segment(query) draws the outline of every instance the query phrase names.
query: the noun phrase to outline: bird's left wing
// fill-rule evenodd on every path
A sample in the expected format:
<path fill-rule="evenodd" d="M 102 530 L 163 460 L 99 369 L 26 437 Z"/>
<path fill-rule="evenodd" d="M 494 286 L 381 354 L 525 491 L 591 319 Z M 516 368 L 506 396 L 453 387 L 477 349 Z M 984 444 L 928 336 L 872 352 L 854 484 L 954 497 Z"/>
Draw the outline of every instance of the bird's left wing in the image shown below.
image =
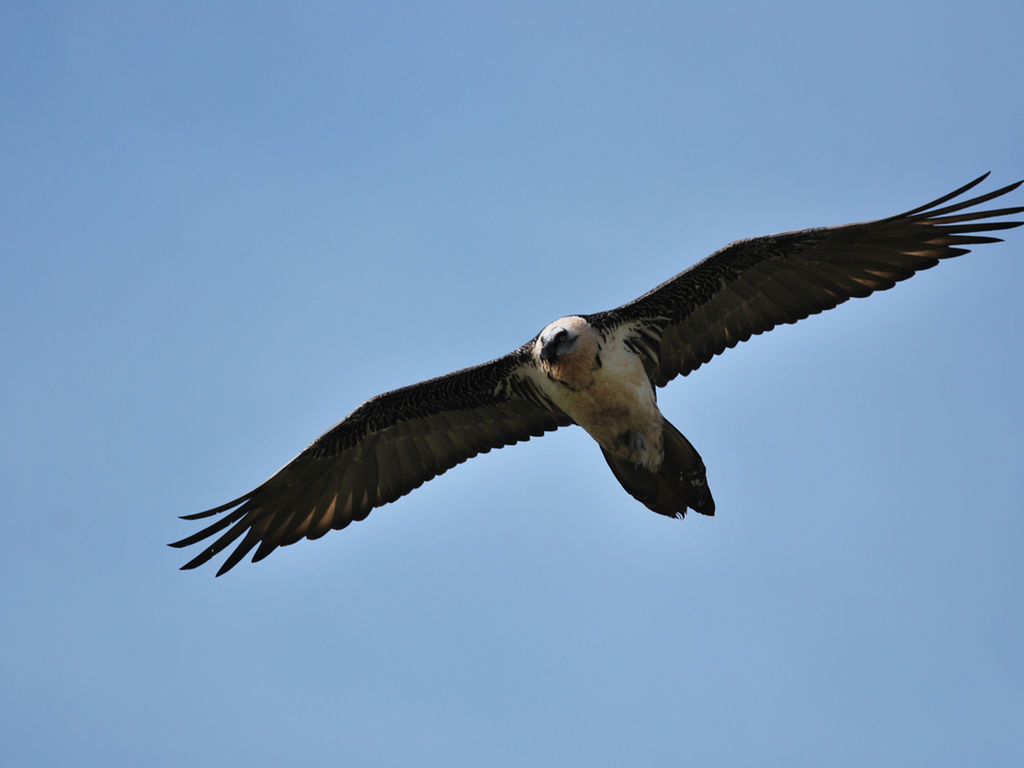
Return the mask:
<path fill-rule="evenodd" d="M 998 219 L 1023 212 L 1024 206 L 975 211 L 970 209 L 1018 188 L 1022 181 L 973 198 L 945 205 L 986 179 L 987 174 L 932 202 L 890 218 L 843 226 L 803 230 L 739 241 L 729 245 L 632 302 L 614 310 L 586 317 L 595 328 L 629 327 L 628 344 L 643 357 L 650 379 L 660 387 L 678 375 L 688 374 L 724 350 L 783 323 L 791 323 L 836 306 L 852 297 L 863 297 L 888 288 L 943 259 L 966 253 L 971 245 L 1000 241 L 982 233 L 1020 226 L 1021 222 Z"/>
<path fill-rule="evenodd" d="M 279 547 L 307 538 L 312 539 L 366 517 L 372 509 L 395 500 L 448 469 L 480 453 L 522 441 L 573 422 L 532 384 L 528 369 L 531 365 L 529 344 L 500 359 L 373 397 L 319 438 L 260 487 L 222 506 L 182 518 L 192 520 L 222 515 L 210 525 L 170 546 L 184 547 L 221 534 L 182 569 L 196 568 L 241 539 L 217 573 L 223 575 L 255 547 L 254 563 Z"/>

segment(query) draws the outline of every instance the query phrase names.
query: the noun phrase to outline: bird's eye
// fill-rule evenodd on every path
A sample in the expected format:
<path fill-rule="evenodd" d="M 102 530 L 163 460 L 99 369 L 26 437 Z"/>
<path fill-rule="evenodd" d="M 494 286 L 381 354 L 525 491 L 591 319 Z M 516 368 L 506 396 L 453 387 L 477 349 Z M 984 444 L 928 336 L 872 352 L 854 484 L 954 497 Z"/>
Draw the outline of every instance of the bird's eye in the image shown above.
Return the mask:
<path fill-rule="evenodd" d="M 557 342 L 561 342 L 565 340 L 567 336 L 567 330 L 561 329 L 555 334 L 554 339 Z"/>

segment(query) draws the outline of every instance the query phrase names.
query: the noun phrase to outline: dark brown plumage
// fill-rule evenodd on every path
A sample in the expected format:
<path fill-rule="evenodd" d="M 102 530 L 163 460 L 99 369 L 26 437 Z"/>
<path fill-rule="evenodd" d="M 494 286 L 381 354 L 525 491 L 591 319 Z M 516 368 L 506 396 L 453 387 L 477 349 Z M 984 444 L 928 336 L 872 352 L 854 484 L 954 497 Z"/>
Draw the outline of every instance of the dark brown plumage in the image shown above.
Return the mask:
<path fill-rule="evenodd" d="M 987 178 L 987 173 L 952 192 L 918 208 L 885 219 L 833 227 L 808 229 L 737 241 L 725 247 L 637 299 L 617 309 L 586 317 L 598 329 L 625 323 L 635 323 L 638 349 L 652 363 L 649 372 L 658 387 L 678 376 L 688 374 L 724 350 L 783 323 L 791 323 L 834 307 L 852 297 L 866 297 L 875 291 L 887 289 L 942 260 L 967 253 L 970 245 L 1002 241 L 979 233 L 1019 227 L 1022 222 L 988 220 L 1022 212 L 1024 207 L 962 212 L 1019 188 L 1021 181 L 947 207 L 939 207 L 971 189 Z"/>
<path fill-rule="evenodd" d="M 187 521 L 222 516 L 196 533 L 172 544 L 180 548 L 218 537 L 182 568 L 196 568 L 230 546 L 235 547 L 217 573 L 222 575 L 255 548 L 254 562 L 278 548 L 305 538 L 314 539 L 366 517 L 372 509 L 392 501 L 470 457 L 575 423 L 552 399 L 552 384 L 537 375 L 536 337 L 512 353 L 491 362 L 380 395 L 364 403 L 258 488 L 222 506 L 184 517 Z M 581 317 L 604 339 L 623 335 L 626 348 L 640 358 L 652 386 L 662 386 L 675 377 L 687 374 L 728 348 L 783 323 L 792 323 L 848 300 L 888 288 L 939 261 L 966 253 L 971 245 L 1000 241 L 982 233 L 1017 227 L 1023 222 L 994 220 L 1024 211 L 1024 207 L 967 210 L 1017 189 L 1021 181 L 974 198 L 945 205 L 985 180 L 988 173 L 935 201 L 887 219 L 829 228 L 811 229 L 736 241 L 632 302 L 610 311 Z M 602 448 L 610 466 L 624 488 L 654 511 L 681 516 L 687 507 L 709 515 L 715 510 L 699 454 L 666 420 L 664 465 L 652 473 Z"/>
<path fill-rule="evenodd" d="M 663 465 L 657 472 L 651 472 L 630 461 L 621 459 L 602 449 L 602 454 L 616 478 L 627 492 L 654 512 L 667 516 L 683 518 L 686 509 L 692 509 L 700 514 L 714 516 L 715 504 L 708 485 L 705 466 L 698 452 L 679 430 L 667 420 L 663 419 L 665 454 Z"/>
<path fill-rule="evenodd" d="M 517 380 L 514 373 L 529 357 L 526 347 L 497 360 L 373 397 L 318 439 L 261 486 L 229 503 L 182 518 L 191 521 L 227 512 L 213 524 L 171 546 L 186 547 L 228 529 L 183 568 L 198 567 L 240 538 L 240 542 L 218 571 L 220 576 L 258 545 L 252 561 L 260 561 L 274 549 L 306 538 L 315 539 L 367 516 L 372 509 L 395 500 L 448 469 L 472 457 L 573 423 L 527 381 Z"/>

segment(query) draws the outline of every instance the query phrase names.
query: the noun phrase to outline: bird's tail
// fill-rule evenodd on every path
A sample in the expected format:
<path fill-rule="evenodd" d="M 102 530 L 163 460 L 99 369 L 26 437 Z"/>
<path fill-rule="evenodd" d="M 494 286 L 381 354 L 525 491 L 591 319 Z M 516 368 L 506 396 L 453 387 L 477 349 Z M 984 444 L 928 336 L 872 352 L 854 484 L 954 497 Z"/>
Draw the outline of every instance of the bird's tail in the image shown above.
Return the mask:
<path fill-rule="evenodd" d="M 715 505 L 707 483 L 705 466 L 699 454 L 689 441 L 668 420 L 663 418 L 664 459 L 659 472 L 652 472 L 638 466 L 631 461 L 615 457 L 602 449 L 606 461 L 624 489 L 654 512 L 667 516 L 682 517 L 689 508 L 701 514 L 714 515 Z"/>

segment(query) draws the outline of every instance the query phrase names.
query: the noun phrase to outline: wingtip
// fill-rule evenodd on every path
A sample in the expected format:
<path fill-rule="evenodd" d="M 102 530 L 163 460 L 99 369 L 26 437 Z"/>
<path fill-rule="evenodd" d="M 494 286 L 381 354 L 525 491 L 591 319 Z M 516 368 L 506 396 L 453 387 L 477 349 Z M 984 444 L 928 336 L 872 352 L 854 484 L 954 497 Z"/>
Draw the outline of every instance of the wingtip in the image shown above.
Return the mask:
<path fill-rule="evenodd" d="M 195 534 L 187 537 L 168 543 L 167 547 L 168 546 L 173 548 L 178 549 L 184 548 L 191 545 L 195 543 Z"/>
<path fill-rule="evenodd" d="M 192 521 L 207 518 L 219 514 L 237 507 L 250 500 L 260 488 L 257 488 L 244 495 L 216 507 L 199 512 L 178 516 L 183 520 Z"/>
<path fill-rule="evenodd" d="M 185 515 L 180 515 L 179 519 L 183 520 L 190 521 L 201 519 L 212 516 L 215 512 L 211 510 L 201 512 L 197 513 L 193 513 Z"/>
<path fill-rule="evenodd" d="M 196 569 L 205 563 L 208 560 L 201 560 L 197 558 L 191 560 L 178 568 L 179 571 L 188 571 Z M 221 569 L 216 572 L 215 577 L 219 577 L 228 570 L 222 567 Z"/>
<path fill-rule="evenodd" d="M 1004 187 L 1002 189 L 1008 192 L 1016 189 L 1024 183 L 1024 178 L 1015 182 L 1011 183 Z M 992 171 L 987 171 L 974 182 L 972 182 L 972 185 L 979 183 L 989 177 Z"/>

